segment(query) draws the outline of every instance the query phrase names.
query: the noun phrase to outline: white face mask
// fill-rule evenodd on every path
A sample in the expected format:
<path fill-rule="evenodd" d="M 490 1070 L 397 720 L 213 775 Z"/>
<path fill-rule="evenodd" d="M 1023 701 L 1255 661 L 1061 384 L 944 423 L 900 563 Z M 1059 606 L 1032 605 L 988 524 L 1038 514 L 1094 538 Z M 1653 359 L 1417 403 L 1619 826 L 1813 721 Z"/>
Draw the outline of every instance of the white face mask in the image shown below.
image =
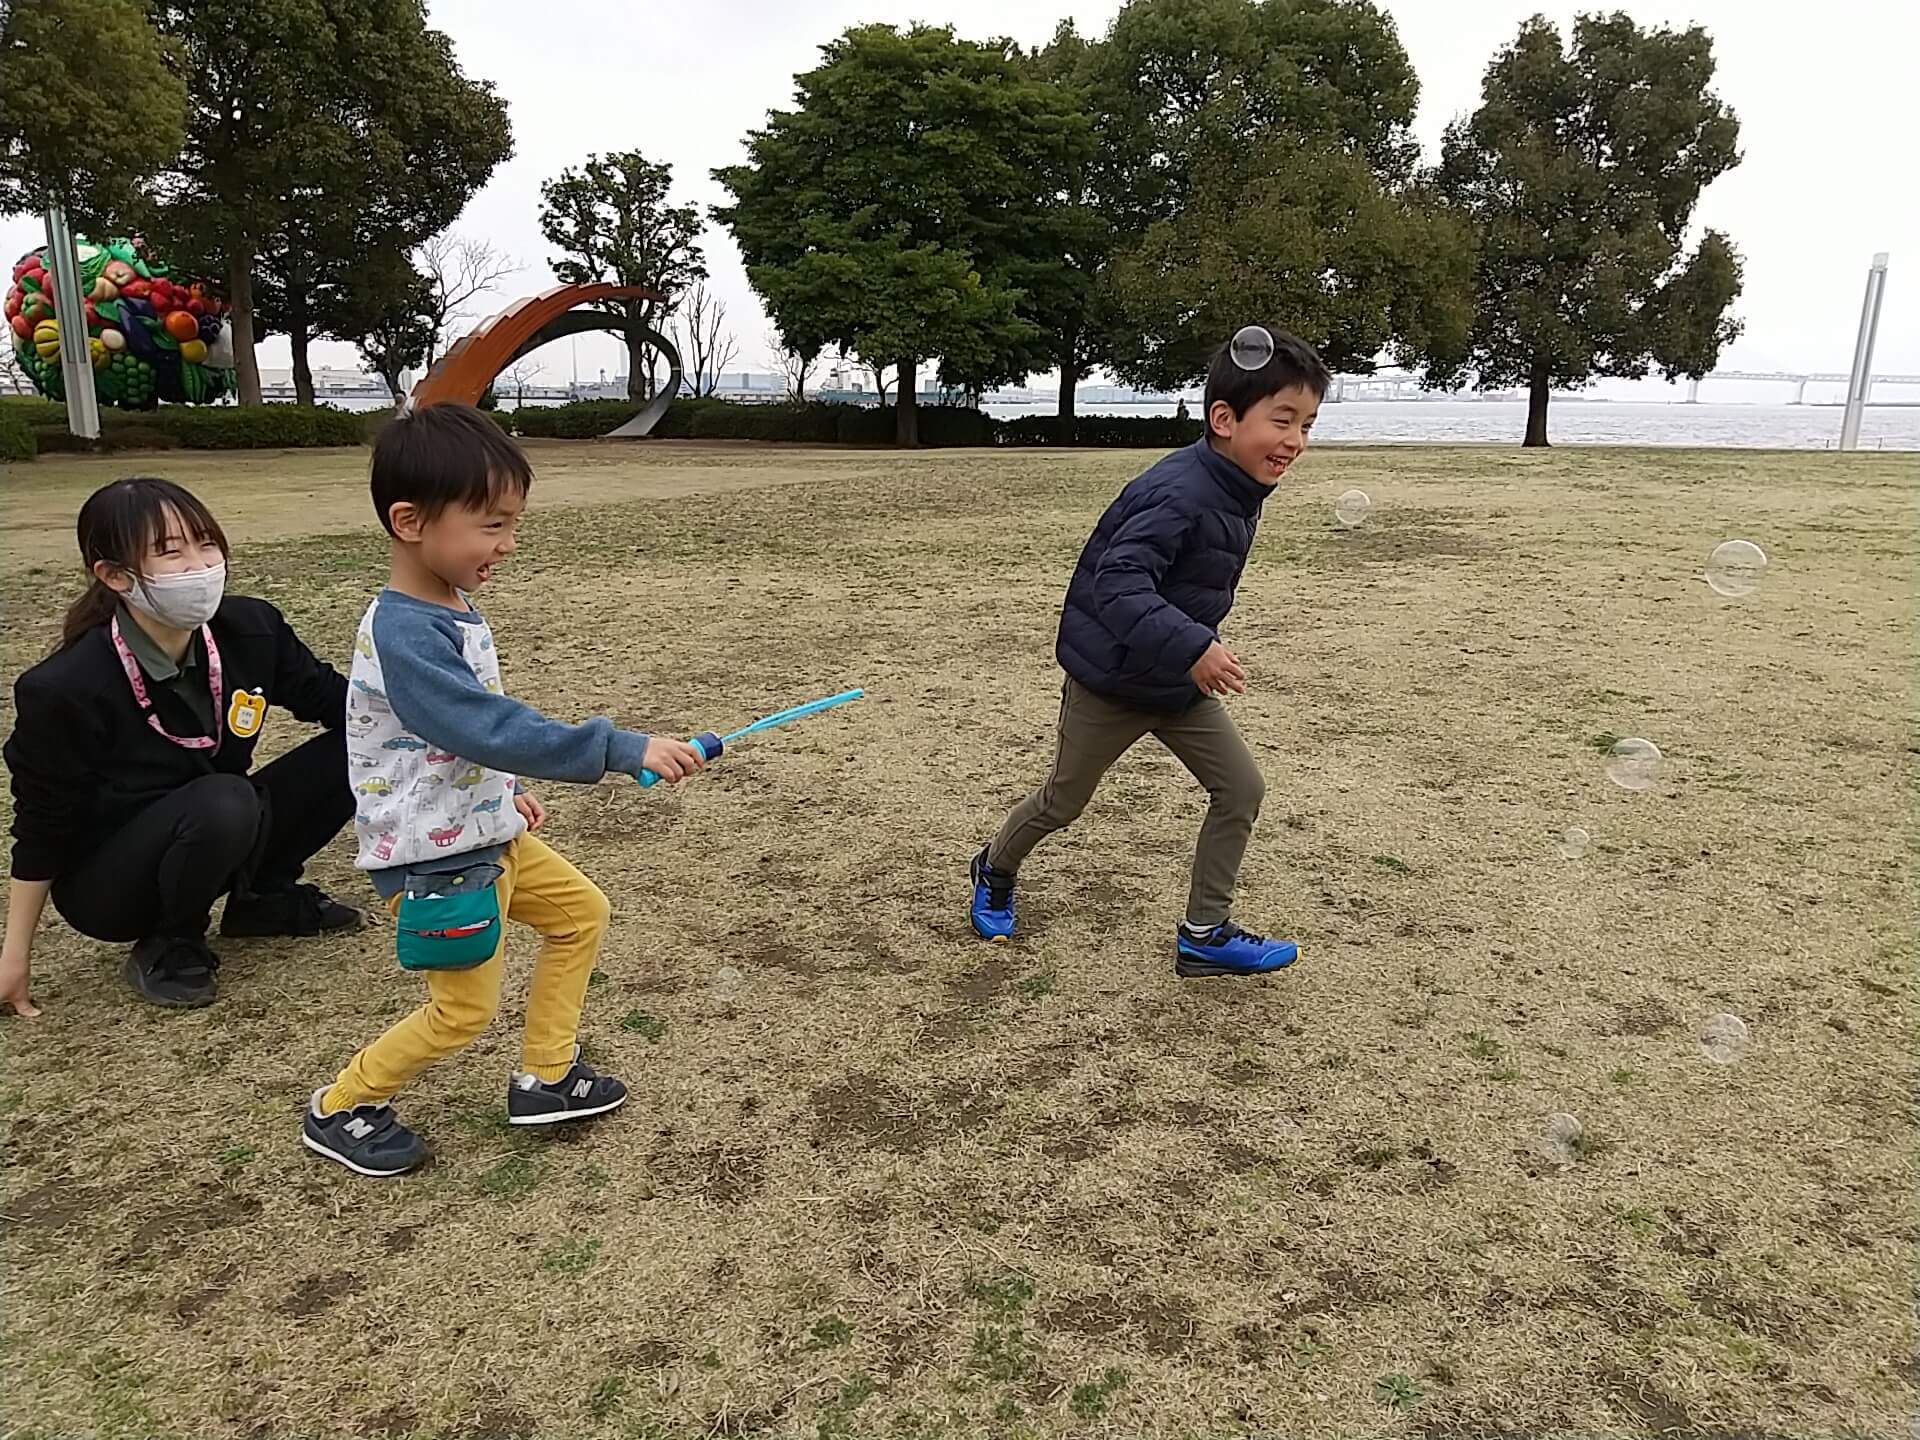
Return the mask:
<path fill-rule="evenodd" d="M 192 630 L 210 621 L 223 599 L 226 569 L 223 563 L 205 570 L 146 577 L 134 576 L 131 587 L 124 597 L 130 605 L 163 624 L 179 630 Z"/>

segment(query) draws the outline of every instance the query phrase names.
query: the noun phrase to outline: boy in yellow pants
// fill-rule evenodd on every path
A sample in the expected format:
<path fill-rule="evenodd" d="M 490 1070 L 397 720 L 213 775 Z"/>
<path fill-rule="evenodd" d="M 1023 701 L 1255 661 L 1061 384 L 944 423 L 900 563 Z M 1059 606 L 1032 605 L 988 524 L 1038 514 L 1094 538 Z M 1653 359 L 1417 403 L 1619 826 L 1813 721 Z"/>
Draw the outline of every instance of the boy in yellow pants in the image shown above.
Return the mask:
<path fill-rule="evenodd" d="M 425 976 L 429 1000 L 353 1057 L 331 1086 L 315 1092 L 302 1125 L 305 1146 L 365 1176 L 401 1175 L 427 1159 L 427 1145 L 396 1118 L 389 1099 L 427 1066 L 473 1042 L 495 1016 L 502 984 L 504 919 L 531 925 L 544 937 L 531 984 L 520 1065 L 508 1084 L 508 1118 L 513 1124 L 543 1124 L 601 1114 L 625 1102 L 625 1086 L 578 1059 L 576 1027 L 610 909 L 602 891 L 537 836 L 545 811 L 516 781 L 522 775 L 583 783 L 646 769 L 675 782 L 703 767 L 703 752 L 685 743 L 619 729 L 601 716 L 573 726 L 550 719 L 503 694 L 493 636 L 469 598 L 511 554 L 533 476 L 524 454 L 481 411 L 444 404 L 402 415 L 385 427 L 374 448 L 371 486 L 376 512 L 393 541 L 390 581 L 366 611 L 357 636 L 347 703 L 349 778 L 357 800 L 358 862 L 395 915 L 399 963 Z"/>

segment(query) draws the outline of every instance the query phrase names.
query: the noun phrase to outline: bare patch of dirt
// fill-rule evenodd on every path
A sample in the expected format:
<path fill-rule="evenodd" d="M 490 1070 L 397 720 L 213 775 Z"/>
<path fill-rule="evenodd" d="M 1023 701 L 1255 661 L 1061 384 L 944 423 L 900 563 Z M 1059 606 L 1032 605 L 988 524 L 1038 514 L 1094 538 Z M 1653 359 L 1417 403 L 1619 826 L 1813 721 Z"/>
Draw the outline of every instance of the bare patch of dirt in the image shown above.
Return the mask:
<path fill-rule="evenodd" d="M 279 1308 L 283 1314 L 302 1319 L 318 1315 L 348 1296 L 358 1293 L 365 1283 L 358 1274 L 347 1271 L 336 1271 L 323 1276 L 310 1276 L 299 1284 L 281 1303 Z"/>

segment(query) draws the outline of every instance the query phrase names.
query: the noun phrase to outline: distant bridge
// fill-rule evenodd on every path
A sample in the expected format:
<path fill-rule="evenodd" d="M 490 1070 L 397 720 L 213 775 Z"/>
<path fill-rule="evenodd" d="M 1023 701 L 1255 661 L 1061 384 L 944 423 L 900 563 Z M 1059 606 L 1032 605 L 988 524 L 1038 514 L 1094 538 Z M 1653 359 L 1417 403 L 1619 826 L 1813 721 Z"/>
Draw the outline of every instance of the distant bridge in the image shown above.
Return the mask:
<path fill-rule="evenodd" d="M 1851 377 L 1845 372 L 1753 372 L 1716 370 L 1702 378 L 1717 381 L 1773 382 L 1794 385 L 1793 397 L 1789 404 L 1804 404 L 1804 392 L 1808 382 L 1847 384 Z M 1877 374 L 1870 378 L 1865 399 L 1871 404 L 1873 386 L 1878 385 L 1920 385 L 1920 375 Z M 1697 403 L 1701 380 L 1689 380 L 1687 403 Z"/>
<path fill-rule="evenodd" d="M 1329 398 L 1335 400 L 1360 399 L 1399 399 L 1420 389 L 1421 373 L 1392 366 L 1382 366 L 1369 375 L 1335 375 Z M 1700 380 L 1688 380 L 1687 403 L 1698 403 L 1700 386 L 1705 381 L 1768 382 L 1794 386 L 1791 404 L 1803 404 L 1805 389 L 1809 383 L 1847 384 L 1851 376 L 1844 372 L 1760 372 L 1714 370 Z M 1878 374 L 1871 377 L 1866 400 L 1871 404 L 1873 387 L 1883 385 L 1920 386 L 1920 375 L 1898 374 Z"/>

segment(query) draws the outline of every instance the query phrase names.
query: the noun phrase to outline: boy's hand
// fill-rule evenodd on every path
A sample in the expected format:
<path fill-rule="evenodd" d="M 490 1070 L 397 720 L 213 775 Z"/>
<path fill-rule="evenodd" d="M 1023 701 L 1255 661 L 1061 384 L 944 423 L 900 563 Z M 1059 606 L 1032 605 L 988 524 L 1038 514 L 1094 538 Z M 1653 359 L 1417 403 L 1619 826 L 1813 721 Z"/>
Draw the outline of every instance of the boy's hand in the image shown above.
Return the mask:
<path fill-rule="evenodd" d="M 654 737 L 649 739 L 643 758 L 643 767 L 669 783 L 676 783 L 704 768 L 706 761 L 704 752 L 695 746 L 683 741 L 662 737 Z"/>
<path fill-rule="evenodd" d="M 1247 673 L 1236 655 L 1215 639 L 1191 669 L 1189 674 L 1203 694 L 1212 698 L 1223 698 L 1229 694 L 1245 694 Z"/>
<path fill-rule="evenodd" d="M 529 833 L 538 831 L 544 823 L 547 815 L 543 805 L 533 795 L 524 792 L 515 794 L 514 799 L 515 808 L 526 822 Z"/>

